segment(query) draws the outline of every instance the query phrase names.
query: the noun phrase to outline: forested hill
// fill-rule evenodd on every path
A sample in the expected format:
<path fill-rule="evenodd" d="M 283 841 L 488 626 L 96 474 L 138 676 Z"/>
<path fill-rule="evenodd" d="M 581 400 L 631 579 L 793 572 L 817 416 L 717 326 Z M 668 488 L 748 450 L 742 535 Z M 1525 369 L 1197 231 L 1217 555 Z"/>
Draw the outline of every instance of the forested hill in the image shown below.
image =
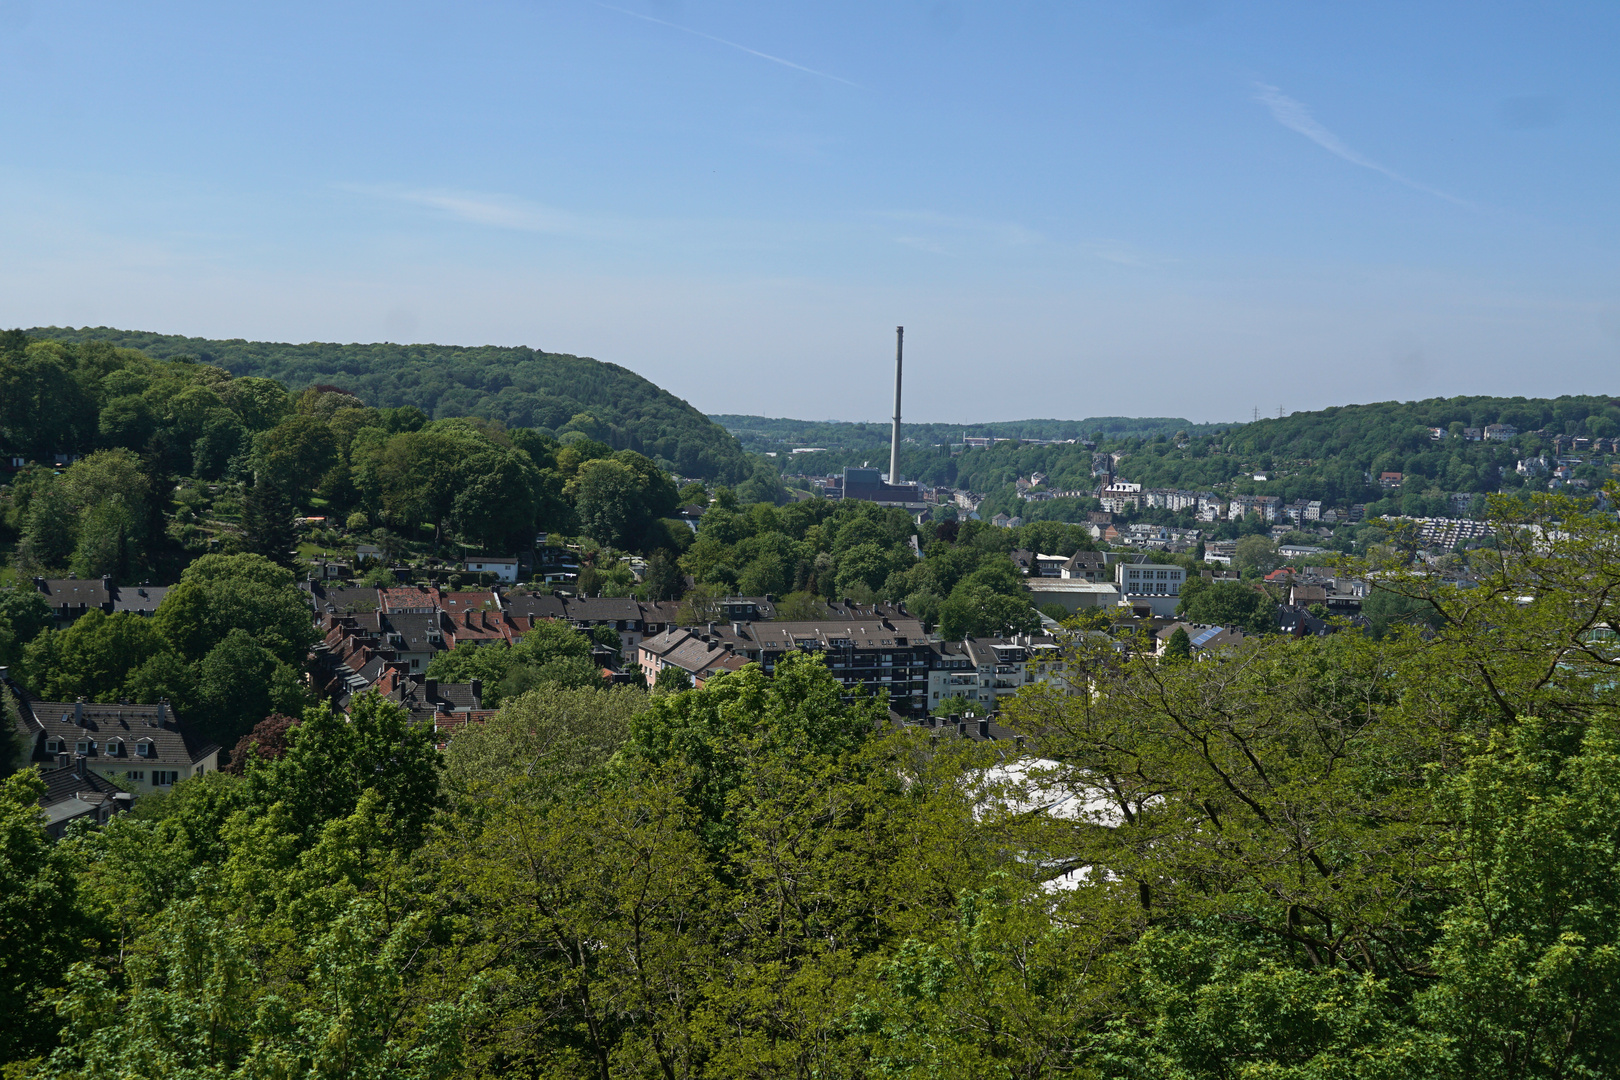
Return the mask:
<path fill-rule="evenodd" d="M 1286 500 L 1318 498 L 1333 506 L 1372 502 L 1390 494 L 1376 482 L 1382 472 L 1402 473 L 1399 513 L 1446 514 L 1447 496 L 1522 489 L 1546 490 L 1547 476 L 1515 472 L 1516 461 L 1554 453 L 1556 436 L 1590 437 L 1598 441 L 1576 455 L 1572 476 L 1594 486 L 1613 475 L 1610 466 L 1620 462 L 1601 441 L 1620 435 L 1620 400 L 1605 393 L 1544 399 L 1472 397 L 1349 405 L 1229 426 L 1222 431 L 1103 438 L 1097 449 L 1115 454 L 1115 476 L 1147 486 L 1276 495 Z M 991 496 L 985 509 L 1041 517 L 1074 513 L 1083 507 L 1063 501 L 1027 505 L 1016 500 L 1012 481 L 1039 471 L 1053 490 L 1089 489 L 1097 483 L 1094 454 L 1081 445 L 1033 445 L 1009 442 L 952 455 L 947 450 L 913 446 L 902 449 L 902 473 L 925 482 L 958 486 Z M 1503 441 L 1482 441 L 1467 432 L 1497 423 L 1509 425 L 1518 433 Z"/>
<path fill-rule="evenodd" d="M 30 336 L 74 342 L 105 341 L 161 359 L 187 355 L 239 375 L 273 378 L 296 392 L 313 385 L 336 385 L 380 409 L 413 405 L 434 419 L 468 415 L 497 419 L 509 426 L 545 429 L 559 435 L 576 430 L 620 449 L 632 449 L 665 461 L 678 474 L 736 484 L 754 471 L 737 440 L 686 402 L 624 367 L 592 359 L 538 351 L 523 347 L 309 343 L 301 344 L 207 339 L 101 327 L 40 327 L 26 331 Z"/>
<path fill-rule="evenodd" d="M 1147 437 L 1178 432 L 1201 434 L 1231 425 L 1196 425 L 1183 418 L 1094 417 L 1081 420 L 1036 419 L 968 424 L 904 422 L 904 437 L 923 446 L 960 444 L 965 437 L 1057 440 Z M 834 454 L 868 452 L 888 446 L 891 428 L 888 422 L 819 421 L 732 414 L 712 414 L 708 417 L 738 437 L 748 451 L 765 452 L 805 447 L 821 447 Z"/>

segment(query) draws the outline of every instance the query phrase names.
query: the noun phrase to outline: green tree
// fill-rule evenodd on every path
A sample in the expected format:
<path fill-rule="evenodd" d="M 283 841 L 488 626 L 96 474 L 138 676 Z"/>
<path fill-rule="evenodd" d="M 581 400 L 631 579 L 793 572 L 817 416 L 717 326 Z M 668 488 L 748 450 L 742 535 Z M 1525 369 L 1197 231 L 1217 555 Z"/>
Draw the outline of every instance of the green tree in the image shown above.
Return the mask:
<path fill-rule="evenodd" d="M 1260 535 L 1252 535 L 1241 538 L 1238 542 L 1233 558 L 1233 567 L 1244 574 L 1267 573 L 1279 566 L 1275 545 L 1268 537 Z"/>
<path fill-rule="evenodd" d="M 141 556 L 141 549 L 145 534 L 144 524 L 119 494 L 106 500 L 87 507 L 81 512 L 75 548 L 70 563 L 72 574 L 82 578 L 108 577 L 114 581 L 128 582 L 135 565 Z"/>
<path fill-rule="evenodd" d="M 1258 634 L 1273 632 L 1276 627 L 1276 603 L 1266 594 L 1253 586 L 1232 581 L 1217 581 L 1194 593 L 1184 604 L 1185 618 L 1194 623 L 1235 627 L 1247 633 Z"/>
<path fill-rule="evenodd" d="M 127 694 L 133 673 L 170 648 L 152 620 L 124 611 L 110 616 L 94 608 L 63 630 L 49 630 L 36 637 L 24 650 L 21 676 L 33 691 L 44 700 L 71 701 L 81 696 L 91 701 L 115 701 Z"/>
<path fill-rule="evenodd" d="M 305 695 L 298 674 L 241 628 L 235 628 L 197 664 L 196 700 L 199 712 L 194 718 L 200 730 L 222 745 L 229 746 L 272 713 L 299 713 L 305 704 Z"/>
<path fill-rule="evenodd" d="M 254 553 L 234 555 L 210 554 L 198 558 L 182 573 L 180 582 L 166 596 L 152 620 L 163 637 L 186 659 L 198 662 L 234 630 L 240 629 L 290 667 L 302 665 L 307 648 L 317 640 L 310 609 L 291 572 Z"/>
<path fill-rule="evenodd" d="M 1167 641 L 1163 651 L 1164 658 L 1168 660 L 1185 660 L 1191 658 L 1191 640 L 1185 628 L 1178 626 Z"/>
<path fill-rule="evenodd" d="M 1039 625 L 1038 616 L 1027 597 L 1010 596 L 994 591 L 986 585 L 964 580 L 939 607 L 940 633 L 948 640 L 960 640 L 970 635 L 977 637 L 993 637 L 1011 633 L 1033 632 Z"/>
<path fill-rule="evenodd" d="M 0 927 L 0 995 L 7 1004 L 7 1020 L 0 1027 L 0 1061 L 15 1062 L 47 1051 L 54 1040 L 56 1019 L 47 993 L 60 985 L 70 965 L 83 955 L 89 924 L 78 902 L 77 887 L 69 850 L 51 842 L 43 830 L 38 802 L 46 787 L 35 771 L 26 768 L 0 781 Z"/>
<path fill-rule="evenodd" d="M 0 588 L 0 666 L 14 666 L 20 661 L 23 648 L 51 626 L 53 620 L 51 610 L 44 597 L 35 591 L 12 588 Z"/>
<path fill-rule="evenodd" d="M 845 705 L 842 687 L 818 657 L 791 655 L 780 660 L 772 677 L 756 665 L 709 680 L 701 691 L 652 697 L 648 710 L 633 720 L 628 752 L 648 762 L 679 762 L 692 771 L 687 797 L 702 818 L 709 842 L 718 843 L 731 831 L 725 820 L 726 797 L 739 781 L 745 759 L 761 752 L 831 756 L 852 751 L 871 733 L 886 711 L 878 698 L 863 698 Z"/>
<path fill-rule="evenodd" d="M 248 488 L 243 501 L 242 525 L 244 546 L 248 552 L 261 556 L 280 566 L 291 569 L 295 566 L 298 527 L 294 519 L 296 512 L 293 500 L 282 485 L 266 475 L 260 477 Z"/>
<path fill-rule="evenodd" d="M 406 849 L 417 846 L 432 815 L 442 804 L 438 781 L 440 758 L 430 730 L 410 723 L 408 711 L 371 691 L 356 698 L 347 717 L 324 704 L 305 710 L 302 721 L 289 732 L 287 751 L 279 758 L 249 768 L 248 779 L 252 802 L 266 809 L 279 803 L 285 811 L 289 830 L 304 843 L 312 843 L 327 823 L 356 813 L 364 793 L 374 791 L 380 811 L 388 813 L 400 845 Z"/>
<path fill-rule="evenodd" d="M 77 542 L 77 518 L 67 491 L 55 482 L 45 482 L 33 493 L 24 516 L 17 552 L 17 561 L 20 569 L 37 573 L 66 567 Z"/>
<path fill-rule="evenodd" d="M 292 415 L 258 438 L 255 445 L 259 476 L 287 492 L 314 493 L 323 475 L 338 462 L 336 439 L 328 423 L 319 417 L 311 415 Z"/>

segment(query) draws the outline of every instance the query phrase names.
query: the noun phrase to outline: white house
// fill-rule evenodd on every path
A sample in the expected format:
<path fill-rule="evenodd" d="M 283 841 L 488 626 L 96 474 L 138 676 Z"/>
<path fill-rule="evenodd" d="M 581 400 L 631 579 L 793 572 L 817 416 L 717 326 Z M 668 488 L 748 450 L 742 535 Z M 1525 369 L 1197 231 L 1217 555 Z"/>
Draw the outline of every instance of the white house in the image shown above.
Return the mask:
<path fill-rule="evenodd" d="M 512 583 L 517 581 L 519 565 L 517 557 L 477 556 L 469 559 L 466 564 L 467 570 L 474 573 L 488 572 L 494 574 L 498 581 Z"/>

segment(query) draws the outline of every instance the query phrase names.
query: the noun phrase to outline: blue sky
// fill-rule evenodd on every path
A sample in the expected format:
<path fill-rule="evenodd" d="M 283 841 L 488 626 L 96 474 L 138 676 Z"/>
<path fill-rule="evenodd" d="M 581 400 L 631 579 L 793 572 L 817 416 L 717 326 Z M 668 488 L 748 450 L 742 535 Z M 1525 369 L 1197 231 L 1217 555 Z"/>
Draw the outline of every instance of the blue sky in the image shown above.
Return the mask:
<path fill-rule="evenodd" d="M 894 324 L 907 325 L 907 416 L 941 422 L 1129 413 L 1222 420 L 1343 403 L 1457 394 L 1620 393 L 1620 64 L 1620 4 L 1005 3 L 714 3 L 662 0 L 260 5 L 0 0 L 0 324 L 96 325 L 263 339 L 523 344 L 608 359 L 644 374 L 706 410 L 855 420 L 885 417 Z"/>

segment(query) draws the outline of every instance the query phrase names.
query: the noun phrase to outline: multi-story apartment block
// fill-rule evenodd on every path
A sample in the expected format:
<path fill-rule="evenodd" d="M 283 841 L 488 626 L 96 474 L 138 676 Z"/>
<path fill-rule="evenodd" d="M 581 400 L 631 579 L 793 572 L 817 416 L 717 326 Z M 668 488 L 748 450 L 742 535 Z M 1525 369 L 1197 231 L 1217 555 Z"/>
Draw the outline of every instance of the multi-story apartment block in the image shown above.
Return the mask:
<path fill-rule="evenodd" d="M 961 698 L 983 706 L 986 711 L 994 711 L 1000 698 L 1013 694 L 1026 685 L 1055 678 L 1062 670 L 1062 649 L 1053 637 L 1020 635 L 1012 638 L 968 638 L 960 642 L 939 642 L 932 645 L 932 667 L 928 676 L 927 706 L 932 709 L 953 698 Z"/>
<path fill-rule="evenodd" d="M 1154 616 L 1166 617 L 1173 615 L 1179 602 L 1179 592 L 1185 578 L 1185 569 L 1178 565 L 1122 562 L 1115 565 L 1116 583 L 1122 596 L 1122 603 L 1136 609 L 1147 609 Z"/>
<path fill-rule="evenodd" d="M 1274 522 L 1278 520 L 1281 501 L 1278 496 L 1264 495 L 1237 495 L 1232 497 L 1228 505 L 1228 514 L 1229 518 L 1246 517 L 1252 514 L 1259 514 L 1266 522 Z"/>
<path fill-rule="evenodd" d="M 1142 488 L 1140 484 L 1121 481 L 1116 481 L 1099 489 L 1098 496 L 1103 510 L 1114 513 L 1123 513 L 1137 509 L 1142 505 Z"/>

